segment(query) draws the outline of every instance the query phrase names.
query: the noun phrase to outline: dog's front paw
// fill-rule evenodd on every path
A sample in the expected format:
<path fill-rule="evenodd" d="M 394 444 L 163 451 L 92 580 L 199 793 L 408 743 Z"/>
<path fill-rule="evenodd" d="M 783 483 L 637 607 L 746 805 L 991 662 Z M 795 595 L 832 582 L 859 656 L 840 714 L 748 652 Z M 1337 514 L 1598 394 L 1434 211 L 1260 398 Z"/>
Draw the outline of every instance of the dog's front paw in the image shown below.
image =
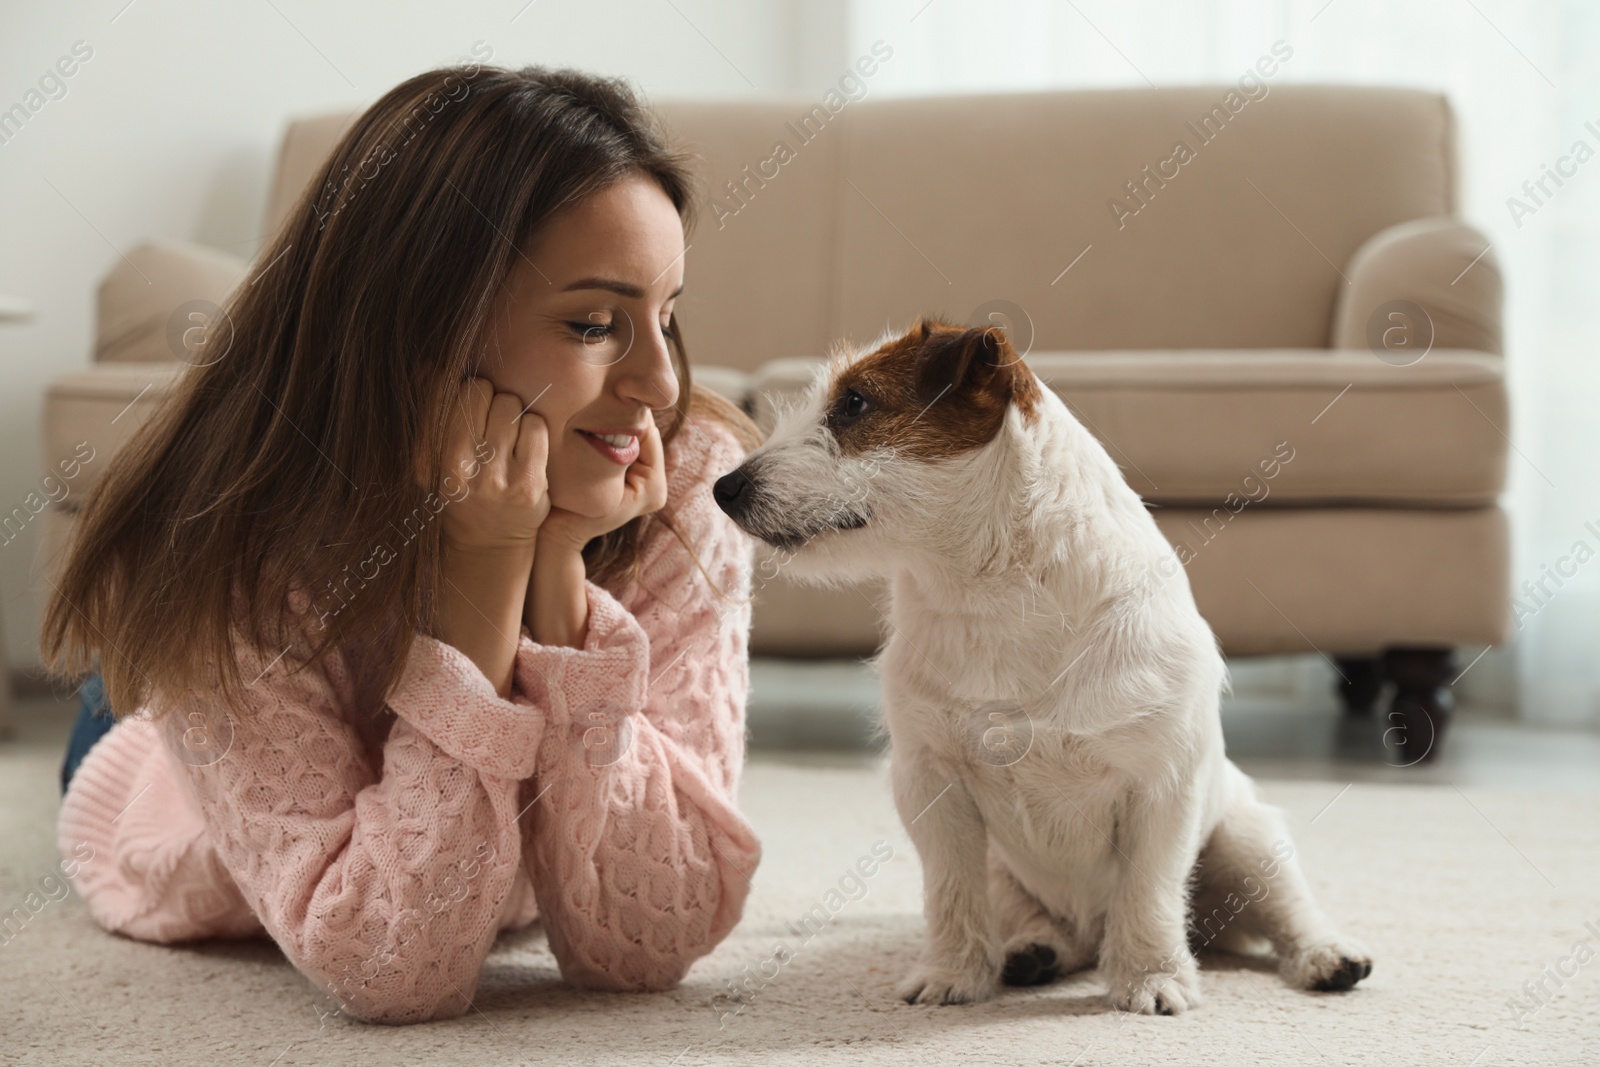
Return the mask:
<path fill-rule="evenodd" d="M 1002 972 L 1002 982 L 1008 985 L 1023 986 L 1048 984 L 1057 980 L 1061 973 L 1061 955 L 1050 943 L 1031 942 L 1007 947 L 1005 963 Z"/>
<path fill-rule="evenodd" d="M 1285 957 L 1282 962 L 1281 973 L 1288 983 L 1298 988 L 1320 991 L 1344 991 L 1350 989 L 1372 972 L 1371 954 L 1354 942 L 1336 940 L 1325 943 L 1303 947 Z"/>
<path fill-rule="evenodd" d="M 1200 1004 L 1198 968 L 1192 956 L 1187 955 L 1178 962 L 1164 961 L 1160 966 L 1140 968 L 1136 973 L 1110 973 L 1109 994 L 1110 1004 L 1116 1010 L 1149 1015 L 1176 1015 Z"/>
<path fill-rule="evenodd" d="M 971 967 L 960 969 L 925 962 L 918 965 L 896 988 L 896 996 L 910 1004 L 955 1004 L 976 1002 L 988 999 L 995 993 L 996 976 L 992 967 Z"/>

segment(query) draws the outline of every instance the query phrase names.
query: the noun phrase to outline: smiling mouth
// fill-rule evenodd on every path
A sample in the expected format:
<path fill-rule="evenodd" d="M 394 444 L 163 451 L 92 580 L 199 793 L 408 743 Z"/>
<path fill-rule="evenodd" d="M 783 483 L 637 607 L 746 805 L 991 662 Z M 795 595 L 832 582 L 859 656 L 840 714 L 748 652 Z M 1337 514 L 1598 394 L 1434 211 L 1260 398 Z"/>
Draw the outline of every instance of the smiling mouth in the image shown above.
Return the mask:
<path fill-rule="evenodd" d="M 596 434 L 581 430 L 579 432 L 586 433 L 620 449 L 625 447 L 636 438 L 629 434 Z"/>
<path fill-rule="evenodd" d="M 598 434 L 578 428 L 577 432 L 604 457 L 619 465 L 626 466 L 638 459 L 640 452 L 639 437 L 628 434 Z"/>

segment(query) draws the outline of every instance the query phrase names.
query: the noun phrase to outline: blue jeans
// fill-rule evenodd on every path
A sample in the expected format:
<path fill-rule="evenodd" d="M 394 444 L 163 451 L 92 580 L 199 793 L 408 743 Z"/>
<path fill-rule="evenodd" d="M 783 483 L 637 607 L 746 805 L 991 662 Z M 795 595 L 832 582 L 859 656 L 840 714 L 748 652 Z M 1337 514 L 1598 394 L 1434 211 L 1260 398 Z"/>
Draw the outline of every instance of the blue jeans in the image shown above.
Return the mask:
<path fill-rule="evenodd" d="M 80 708 L 73 726 L 61 772 L 61 788 L 64 796 L 72 776 L 91 747 L 112 728 L 115 720 L 107 703 L 101 677 L 96 673 L 88 676 L 79 691 Z"/>

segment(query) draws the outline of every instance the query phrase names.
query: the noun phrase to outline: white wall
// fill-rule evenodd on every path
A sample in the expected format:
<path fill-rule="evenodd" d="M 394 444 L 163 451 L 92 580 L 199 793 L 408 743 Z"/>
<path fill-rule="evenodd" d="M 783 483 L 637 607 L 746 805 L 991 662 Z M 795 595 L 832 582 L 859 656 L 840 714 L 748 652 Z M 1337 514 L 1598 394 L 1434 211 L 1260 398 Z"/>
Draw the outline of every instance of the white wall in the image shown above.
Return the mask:
<path fill-rule="evenodd" d="M 650 96 L 746 95 L 802 91 L 836 77 L 844 40 L 843 0 L 801 5 L 804 0 L 532 0 L 438 4 L 365 0 L 335 6 L 303 0 L 258 0 L 228 5 L 179 0 L 103 0 L 84 5 L 6 3 L 0 18 L 0 111 L 25 100 L 25 94 L 79 40 L 93 53 L 65 82 L 66 94 L 46 100 L 15 137 L 0 145 L 0 295 L 27 297 L 37 310 L 32 322 L 0 326 L 0 513 L 8 512 L 37 487 L 40 475 L 39 418 L 43 387 L 50 378 L 90 363 L 95 287 L 123 251 L 150 237 L 191 240 L 249 257 L 258 247 L 270 169 L 286 117 L 367 103 L 412 73 L 465 58 L 477 40 L 493 47 L 493 63 L 569 65 L 631 78 Z M 37 665 L 37 597 L 33 579 L 39 522 L 0 548 L 0 593 L 6 642 L 14 668 Z"/>

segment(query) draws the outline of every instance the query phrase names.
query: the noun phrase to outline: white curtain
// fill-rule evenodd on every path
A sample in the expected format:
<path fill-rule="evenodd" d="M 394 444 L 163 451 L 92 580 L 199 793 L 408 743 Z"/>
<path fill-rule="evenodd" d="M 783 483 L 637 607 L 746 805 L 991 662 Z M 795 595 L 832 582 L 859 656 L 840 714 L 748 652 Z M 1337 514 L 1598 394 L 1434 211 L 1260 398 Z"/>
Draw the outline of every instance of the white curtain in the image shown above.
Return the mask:
<path fill-rule="evenodd" d="M 1490 236 L 1507 280 L 1507 367 L 1512 406 L 1510 476 L 1505 502 L 1512 515 L 1516 629 L 1511 645 L 1479 658 L 1457 685 L 1462 700 L 1512 707 L 1529 722 L 1600 727 L 1600 157 L 1574 164 L 1576 142 L 1600 152 L 1600 3 L 1590 0 L 933 0 L 853 0 L 849 7 L 849 56 L 863 54 L 880 38 L 895 50 L 870 88 L 880 95 L 1233 81 L 1280 38 L 1295 50 L 1273 81 L 1414 85 L 1448 93 L 1460 124 L 1462 215 Z M 1564 157 L 1571 176 L 1536 204 L 1522 188 Z M 1463 667 L 1481 650 L 1468 649 Z"/>

